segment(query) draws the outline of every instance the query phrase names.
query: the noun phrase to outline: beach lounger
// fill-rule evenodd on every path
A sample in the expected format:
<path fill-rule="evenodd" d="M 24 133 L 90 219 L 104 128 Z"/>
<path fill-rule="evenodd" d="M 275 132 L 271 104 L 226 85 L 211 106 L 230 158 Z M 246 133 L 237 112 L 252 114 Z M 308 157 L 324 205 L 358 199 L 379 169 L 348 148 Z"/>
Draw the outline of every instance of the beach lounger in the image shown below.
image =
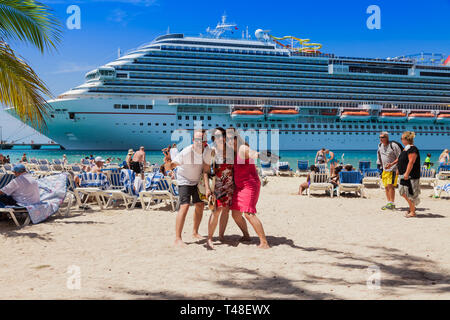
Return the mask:
<path fill-rule="evenodd" d="M 169 201 L 174 212 L 178 208 L 179 204 L 178 188 L 177 187 L 176 181 L 167 176 L 163 176 L 161 173 L 157 173 L 152 176 L 150 175 L 146 180 L 146 191 L 141 191 L 139 194 L 140 201 L 143 209 L 146 210 L 150 209 L 152 201 Z M 148 203 L 145 203 L 147 199 Z"/>
<path fill-rule="evenodd" d="M 297 168 L 296 175 L 298 176 L 307 175 L 307 174 L 309 170 L 309 161 L 307 160 L 297 160 Z"/>
<path fill-rule="evenodd" d="M 362 161 L 359 161 L 359 170 L 361 173 L 367 169 L 370 169 L 371 163 L 371 161 L 364 160 L 360 160 Z"/>
<path fill-rule="evenodd" d="M 67 193 L 67 175 L 63 173 L 58 175 L 48 176 L 37 180 L 40 193 L 40 203 L 23 207 L 21 206 L 8 206 L 4 208 L 0 208 L 0 213 L 7 213 L 16 225 L 18 227 L 22 227 L 26 226 L 31 222 L 35 224 L 43 222 L 51 216 L 56 213 L 62 214 L 61 208 L 63 203 L 67 203 L 67 207 L 65 211 L 65 215 L 68 216 L 72 205 L 73 199 L 71 195 Z M 26 215 L 25 222 L 21 225 L 17 218 L 21 215 Z"/>
<path fill-rule="evenodd" d="M 133 210 L 138 200 L 139 190 L 137 190 L 135 184 L 136 176 L 135 172 L 129 169 L 123 169 L 121 170 L 112 170 L 109 174 L 110 188 L 104 192 L 107 194 L 108 200 L 106 207 L 109 208 L 115 202 L 113 201 L 122 200 L 128 210 Z"/>
<path fill-rule="evenodd" d="M 442 192 L 445 192 L 447 196 L 450 196 L 450 183 L 447 183 L 447 184 L 440 186 L 435 186 L 434 189 L 434 196 L 437 197 L 441 197 Z"/>
<path fill-rule="evenodd" d="M 276 172 L 277 176 L 281 176 L 283 175 L 292 176 L 293 174 L 293 172 L 288 162 L 278 162 Z"/>
<path fill-rule="evenodd" d="M 109 182 L 106 175 L 102 173 L 96 174 L 98 173 L 85 172 L 77 176 L 80 178 L 80 187 L 77 187 L 75 190 L 80 198 L 81 200 L 85 195 L 85 201 L 81 204 L 85 205 L 90 197 L 94 196 L 102 211 L 105 203 L 105 198 L 108 194 L 105 194 L 105 190 L 109 188 Z"/>
<path fill-rule="evenodd" d="M 260 164 L 260 168 L 261 176 L 273 176 L 277 173 L 276 172 L 272 167 L 271 162 L 265 162 L 261 161 Z"/>
<path fill-rule="evenodd" d="M 38 162 L 39 165 L 43 165 L 50 166 L 50 162 L 46 159 L 39 159 Z"/>
<path fill-rule="evenodd" d="M 64 167 L 62 165 L 58 164 L 53 164 L 55 165 L 51 165 L 51 171 L 56 172 L 58 172 L 59 173 L 64 171 Z"/>
<path fill-rule="evenodd" d="M 435 187 L 437 184 L 438 180 L 436 177 L 436 172 L 435 170 L 431 168 L 429 170 L 426 166 L 422 166 L 420 170 L 420 185 L 427 185 Z"/>
<path fill-rule="evenodd" d="M 63 165 L 63 161 L 58 159 L 53 159 L 52 162 L 53 165 Z"/>
<path fill-rule="evenodd" d="M 382 182 L 380 171 L 377 169 L 365 169 L 362 173 L 363 177 L 362 182 L 364 186 L 373 184 L 376 185 L 381 188 Z"/>
<path fill-rule="evenodd" d="M 438 172 L 437 177 L 439 179 L 446 179 L 450 177 L 450 165 L 441 165 L 438 167 L 437 174 Z"/>
<path fill-rule="evenodd" d="M 34 165 L 38 165 L 39 164 L 37 159 L 35 158 L 31 158 L 29 162 Z"/>
<path fill-rule="evenodd" d="M 319 170 L 320 173 L 325 173 L 329 174 L 329 171 L 326 164 L 322 164 L 316 163 L 315 165 Z"/>
<path fill-rule="evenodd" d="M 0 166 L 0 174 L 6 174 L 7 173 L 3 166 Z"/>
<path fill-rule="evenodd" d="M 12 168 L 14 167 L 10 164 L 3 164 L 3 168 L 7 171 L 5 172 L 12 172 Z"/>
<path fill-rule="evenodd" d="M 339 197 L 342 192 L 354 192 L 361 197 L 365 196 L 364 195 L 364 186 L 362 183 L 363 176 L 362 176 L 361 172 L 357 171 L 343 171 L 339 172 L 339 180 L 338 193 L 337 191 L 338 197 Z"/>
<path fill-rule="evenodd" d="M 329 192 L 331 197 L 333 197 L 333 186 L 334 185 L 329 182 L 329 177 L 328 173 L 321 173 L 311 172 L 310 177 L 310 184 L 307 190 L 308 196 L 311 197 L 311 192 L 314 191 L 327 191 Z"/>

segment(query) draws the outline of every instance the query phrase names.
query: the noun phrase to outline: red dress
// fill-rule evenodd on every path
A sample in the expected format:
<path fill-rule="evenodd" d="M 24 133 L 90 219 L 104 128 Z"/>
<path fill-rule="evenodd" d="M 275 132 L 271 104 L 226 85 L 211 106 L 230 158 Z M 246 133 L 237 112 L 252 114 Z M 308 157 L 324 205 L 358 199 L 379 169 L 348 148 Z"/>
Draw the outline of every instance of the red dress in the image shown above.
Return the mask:
<path fill-rule="evenodd" d="M 244 213 L 257 213 L 256 206 L 259 196 L 261 184 L 254 161 L 252 159 L 242 160 L 238 154 L 234 166 L 234 173 L 235 189 L 233 195 L 231 210 L 237 210 Z"/>

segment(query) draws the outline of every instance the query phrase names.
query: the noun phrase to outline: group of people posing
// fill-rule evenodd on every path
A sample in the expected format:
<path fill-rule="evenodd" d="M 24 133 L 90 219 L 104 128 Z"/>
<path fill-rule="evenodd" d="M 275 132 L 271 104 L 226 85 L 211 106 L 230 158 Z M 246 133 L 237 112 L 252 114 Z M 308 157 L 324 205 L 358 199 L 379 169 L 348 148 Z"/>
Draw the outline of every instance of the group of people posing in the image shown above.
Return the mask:
<path fill-rule="evenodd" d="M 195 208 L 193 226 L 193 237 L 197 239 L 204 239 L 199 233 L 199 228 L 202 218 L 205 204 L 199 193 L 199 185 L 203 185 L 205 194 L 212 211 L 208 224 L 208 232 L 207 247 L 214 249 L 213 236 L 218 223 L 219 225 L 219 240 L 224 241 L 225 233 L 230 211 L 235 222 L 243 234 L 241 241 L 251 241 L 246 220 L 250 223 L 260 239 L 259 248 L 269 248 L 262 223 L 256 215 L 256 206 L 259 197 L 261 182 L 254 161 L 260 157 L 260 153 L 251 149 L 234 128 L 225 129 L 216 127 L 212 135 L 213 146 L 208 146 L 205 130 L 195 130 L 192 145 L 185 148 L 172 158 L 170 152 L 165 153 L 164 171 L 170 171 L 177 170 L 177 180 L 180 204 L 176 219 L 175 236 L 175 244 L 179 246 L 185 246 L 181 236 L 191 200 Z"/>

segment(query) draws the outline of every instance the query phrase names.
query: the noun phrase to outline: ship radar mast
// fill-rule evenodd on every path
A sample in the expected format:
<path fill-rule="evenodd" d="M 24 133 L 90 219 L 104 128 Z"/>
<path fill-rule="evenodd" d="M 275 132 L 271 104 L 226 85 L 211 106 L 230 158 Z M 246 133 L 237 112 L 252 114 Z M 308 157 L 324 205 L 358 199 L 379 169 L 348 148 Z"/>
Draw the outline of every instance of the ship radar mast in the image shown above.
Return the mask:
<path fill-rule="evenodd" d="M 237 30 L 237 24 L 233 23 L 226 22 L 226 14 L 224 13 L 222 17 L 222 21 L 218 23 L 216 27 L 213 29 L 209 27 L 206 30 L 209 34 L 215 38 L 220 38 L 226 31 L 230 31 L 233 32 L 233 30 Z"/>

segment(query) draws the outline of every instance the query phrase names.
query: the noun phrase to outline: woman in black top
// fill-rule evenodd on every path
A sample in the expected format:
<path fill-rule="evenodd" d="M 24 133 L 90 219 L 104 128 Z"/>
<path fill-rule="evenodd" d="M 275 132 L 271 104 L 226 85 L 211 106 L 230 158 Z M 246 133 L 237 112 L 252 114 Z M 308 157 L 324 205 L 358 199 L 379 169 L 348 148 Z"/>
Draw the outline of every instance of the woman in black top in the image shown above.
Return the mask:
<path fill-rule="evenodd" d="M 402 142 L 405 146 L 404 150 L 401 153 L 396 161 L 388 165 L 389 167 L 398 163 L 398 169 L 400 181 L 399 188 L 399 192 L 409 204 L 409 212 L 404 216 L 408 218 L 416 216 L 415 211 L 416 207 L 420 202 L 419 196 L 420 194 L 420 157 L 419 150 L 414 145 L 414 141 L 415 133 L 413 132 L 407 131 L 402 134 Z"/>

